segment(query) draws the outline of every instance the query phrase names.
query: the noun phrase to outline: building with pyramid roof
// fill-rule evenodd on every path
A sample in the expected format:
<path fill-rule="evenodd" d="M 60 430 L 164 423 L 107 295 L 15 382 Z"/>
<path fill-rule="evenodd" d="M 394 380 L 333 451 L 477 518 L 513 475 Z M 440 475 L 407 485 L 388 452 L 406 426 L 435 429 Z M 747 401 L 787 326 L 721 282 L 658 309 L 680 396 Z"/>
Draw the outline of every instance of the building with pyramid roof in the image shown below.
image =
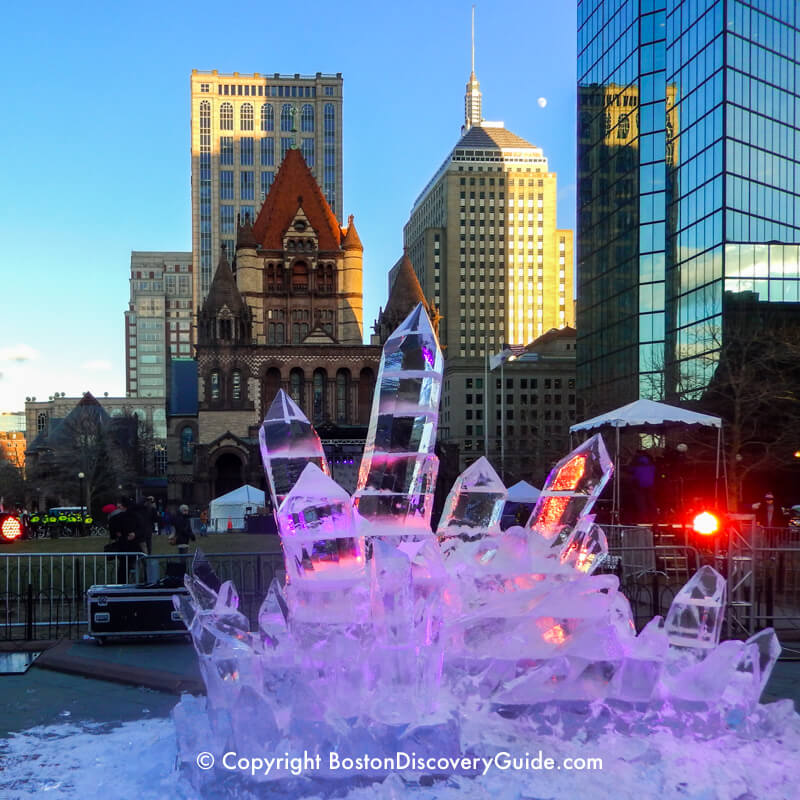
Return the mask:
<path fill-rule="evenodd" d="M 346 488 L 354 488 L 381 350 L 377 344 L 363 345 L 362 265 L 363 249 L 352 214 L 346 226 L 341 226 L 299 149 L 289 149 L 254 220 L 247 215 L 238 220 L 235 253 L 222 249 L 206 298 L 197 309 L 196 352 L 198 379 L 196 413 L 174 414 L 170 420 L 170 501 L 202 507 L 215 497 L 246 483 L 262 487 L 264 478 L 257 438 L 258 426 L 279 389 L 284 389 L 320 431 L 336 478 Z"/>
<path fill-rule="evenodd" d="M 462 469 L 481 455 L 487 456 L 500 474 L 504 460 L 509 474 L 516 471 L 515 462 L 528 471 L 513 478 L 529 480 L 549 463 L 550 453 L 563 441 L 570 422 L 566 406 L 570 393 L 531 393 L 530 388 L 537 381 L 556 381 L 556 374 L 544 376 L 532 360 L 501 376 L 488 370 L 489 359 L 510 345 L 525 346 L 552 329 L 564 329 L 574 324 L 572 231 L 557 227 L 557 177 L 542 149 L 499 123 L 486 120 L 474 62 L 466 86 L 462 134 L 415 201 L 403 231 L 403 244 L 407 258 L 392 269 L 392 277 L 407 284 L 407 266 L 411 264 L 428 305 L 440 316 L 439 337 L 446 356 L 439 441 L 458 449 Z M 546 424 L 529 408 L 522 423 L 514 404 L 547 400 L 565 405 L 547 410 Z M 566 368 L 557 375 L 564 388 L 571 379 L 564 374 L 574 367 L 574 350 L 562 353 Z"/>

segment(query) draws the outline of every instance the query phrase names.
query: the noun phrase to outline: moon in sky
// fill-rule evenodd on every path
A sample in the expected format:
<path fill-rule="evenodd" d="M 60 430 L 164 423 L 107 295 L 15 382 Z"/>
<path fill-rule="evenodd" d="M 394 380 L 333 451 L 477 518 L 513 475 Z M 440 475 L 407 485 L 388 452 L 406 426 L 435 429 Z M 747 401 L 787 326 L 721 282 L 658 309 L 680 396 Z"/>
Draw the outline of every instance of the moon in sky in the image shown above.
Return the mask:
<path fill-rule="evenodd" d="M 538 105 L 542 108 L 545 108 L 547 104 L 547 99 L 544 97 L 539 97 L 537 101 Z"/>

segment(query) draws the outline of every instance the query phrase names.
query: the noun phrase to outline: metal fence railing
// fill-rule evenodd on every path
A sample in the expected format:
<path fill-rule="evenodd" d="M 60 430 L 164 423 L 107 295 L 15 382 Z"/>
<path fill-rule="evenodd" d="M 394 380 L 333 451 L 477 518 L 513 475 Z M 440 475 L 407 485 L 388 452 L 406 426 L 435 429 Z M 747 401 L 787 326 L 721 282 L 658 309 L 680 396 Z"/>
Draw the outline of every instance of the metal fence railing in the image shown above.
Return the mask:
<path fill-rule="evenodd" d="M 630 602 L 638 629 L 655 615 L 665 615 L 678 591 L 704 563 L 714 565 L 728 581 L 727 635 L 742 637 L 768 625 L 774 627 L 782 639 L 800 638 L 800 531 L 793 529 L 760 529 L 749 523 L 728 530 L 712 542 L 693 540 L 685 529 L 668 526 L 602 526 L 608 538 L 610 559 L 605 568 L 618 573 L 621 590 Z M 76 638 L 86 632 L 86 590 L 91 586 L 117 583 L 123 576 L 116 555 L 103 553 L 0 554 L 0 639 Z M 255 629 L 259 609 L 273 578 L 285 579 L 282 553 L 238 553 L 234 554 L 208 554 L 208 559 L 220 580 L 232 580 L 239 594 L 240 608 Z M 169 555 L 147 557 L 139 553 L 120 556 L 129 558 L 128 581 L 153 584 L 165 576 L 170 562 L 187 567 L 192 556 Z"/>
<path fill-rule="evenodd" d="M 146 556 L 142 554 L 67 553 L 63 554 L 0 554 L 0 640 L 21 640 L 78 638 L 87 631 L 87 589 L 95 585 L 115 584 L 123 577 L 126 565 L 128 581 L 134 583 L 155 583 L 167 574 L 167 564 L 173 562 L 188 568 L 192 556 Z M 240 600 L 240 609 L 249 619 L 252 626 L 256 625 L 258 611 L 273 577 L 284 578 L 282 554 L 239 553 L 235 554 L 206 554 L 220 580 L 232 580 L 237 588 Z"/>
<path fill-rule="evenodd" d="M 727 526 L 715 537 L 709 538 L 694 536 L 688 526 L 666 525 L 602 526 L 609 542 L 609 553 L 620 577 L 620 588 L 630 601 L 638 628 L 657 614 L 666 614 L 674 596 L 703 563 L 713 565 L 728 581 L 727 636 L 744 637 L 763 627 L 774 627 L 782 639 L 800 638 L 800 528 L 762 528 L 754 525 L 751 514 L 731 517 Z"/>

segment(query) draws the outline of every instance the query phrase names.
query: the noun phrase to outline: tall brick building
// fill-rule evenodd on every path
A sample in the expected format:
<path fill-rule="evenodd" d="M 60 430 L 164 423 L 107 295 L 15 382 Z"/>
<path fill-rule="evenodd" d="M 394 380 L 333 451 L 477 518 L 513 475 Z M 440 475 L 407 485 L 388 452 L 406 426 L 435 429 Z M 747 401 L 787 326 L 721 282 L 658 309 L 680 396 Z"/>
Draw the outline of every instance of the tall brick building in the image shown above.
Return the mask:
<path fill-rule="evenodd" d="M 362 247 L 351 215 L 347 227 L 341 227 L 299 150 L 288 151 L 256 220 L 240 219 L 233 263 L 223 250 L 205 301 L 196 311 L 197 407 L 169 417 L 170 502 L 205 506 L 211 499 L 246 483 L 264 487 L 257 433 L 260 422 L 279 388 L 286 390 L 320 431 L 336 478 L 348 489 L 354 488 L 381 350 L 378 345 L 362 345 Z"/>

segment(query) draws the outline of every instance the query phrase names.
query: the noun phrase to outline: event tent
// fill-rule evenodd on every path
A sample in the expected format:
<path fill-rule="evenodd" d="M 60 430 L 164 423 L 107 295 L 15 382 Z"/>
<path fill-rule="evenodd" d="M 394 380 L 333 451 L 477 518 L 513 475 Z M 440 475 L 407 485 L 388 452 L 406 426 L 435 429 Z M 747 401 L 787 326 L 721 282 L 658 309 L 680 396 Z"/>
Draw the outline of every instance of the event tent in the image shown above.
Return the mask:
<path fill-rule="evenodd" d="M 506 501 L 513 503 L 534 503 L 539 499 L 540 491 L 532 485 L 522 479 L 508 489 L 507 494 Z"/>
<path fill-rule="evenodd" d="M 716 468 L 715 477 L 715 496 L 720 473 L 722 438 L 722 420 L 718 417 L 696 412 L 647 399 L 640 399 L 631 403 L 598 416 L 570 426 L 570 437 L 575 433 L 591 431 L 605 427 L 611 427 L 616 429 L 615 467 L 613 492 L 612 513 L 616 517 L 619 507 L 619 494 L 620 490 L 619 475 L 620 429 L 625 427 L 658 428 L 698 425 L 717 428 Z"/>
<path fill-rule="evenodd" d="M 244 485 L 211 501 L 209 509 L 209 531 L 226 531 L 229 519 L 235 528 L 239 529 L 243 527 L 244 518 L 247 513 L 255 513 L 258 508 L 265 505 L 265 492 L 250 485 Z"/>

